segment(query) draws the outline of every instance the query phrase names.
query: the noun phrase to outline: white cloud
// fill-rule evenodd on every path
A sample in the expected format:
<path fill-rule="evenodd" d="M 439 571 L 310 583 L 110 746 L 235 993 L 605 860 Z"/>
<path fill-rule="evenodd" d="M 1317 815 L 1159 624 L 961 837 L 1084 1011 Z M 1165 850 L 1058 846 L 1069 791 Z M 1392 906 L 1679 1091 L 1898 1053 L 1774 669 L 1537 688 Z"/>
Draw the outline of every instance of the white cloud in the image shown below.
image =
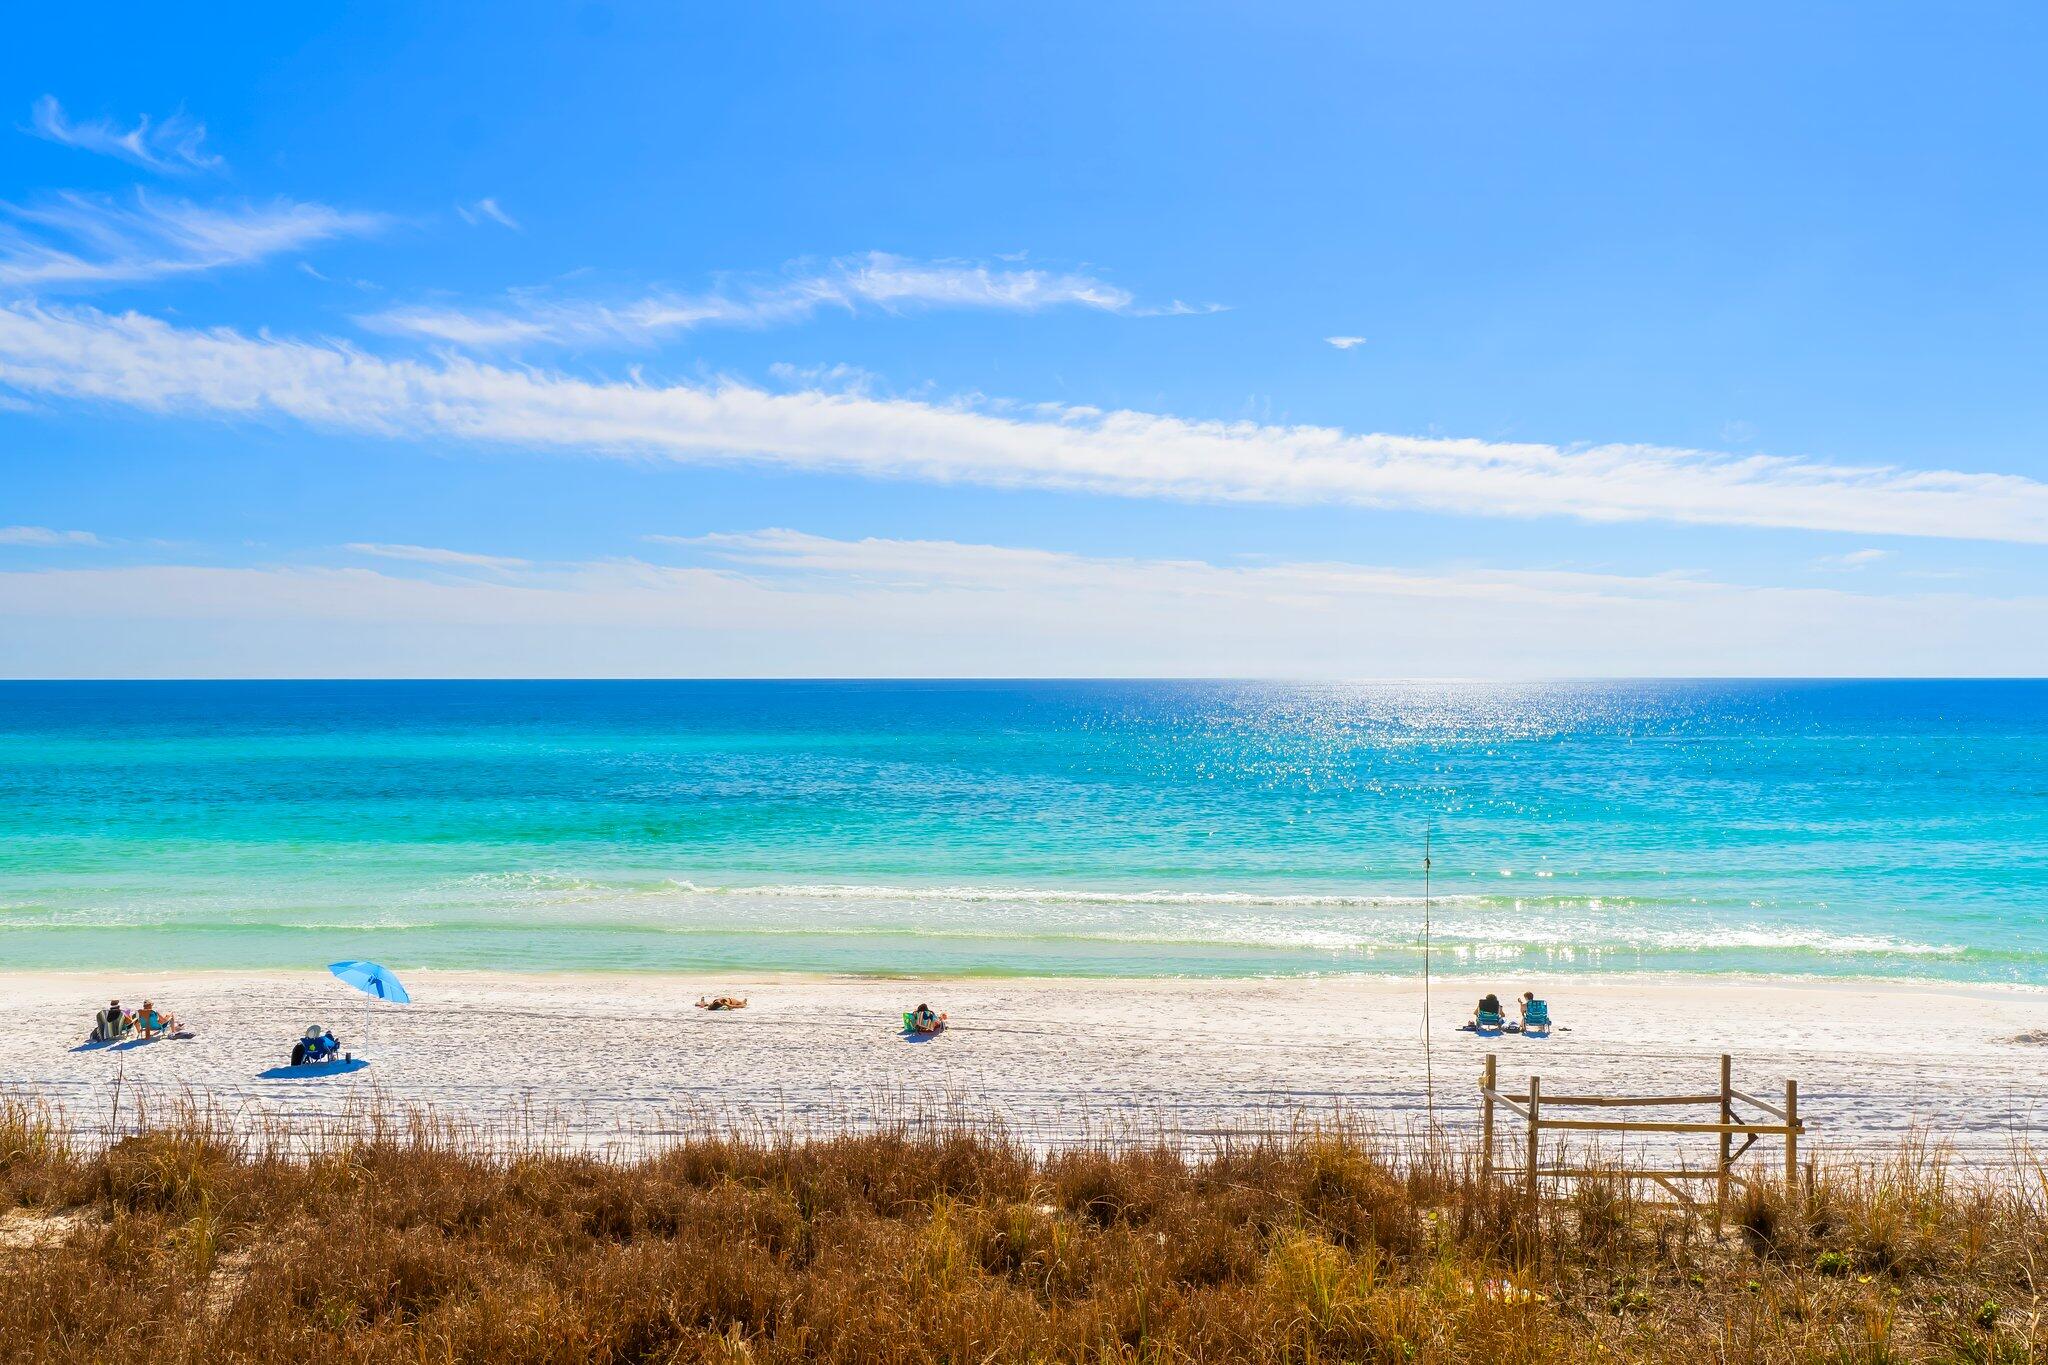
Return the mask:
<path fill-rule="evenodd" d="M 246 264 L 343 236 L 369 234 L 384 225 L 382 216 L 287 200 L 215 207 L 137 193 L 132 208 L 100 196 L 64 193 L 36 206 L 0 204 L 0 213 L 13 222 L 0 222 L 0 284 L 32 288 L 120 284 Z"/>
<path fill-rule="evenodd" d="M 491 197 L 484 197 L 471 204 L 457 206 L 457 212 L 468 224 L 477 225 L 489 220 L 512 230 L 523 230 L 520 224 Z"/>
<path fill-rule="evenodd" d="M 459 357 L 428 361 L 381 358 L 347 346 L 174 327 L 152 317 L 22 303 L 0 308 L 0 383 L 28 393 L 114 402 L 154 411 L 294 419 L 330 429 L 700 462 L 744 459 L 815 471 L 1143 497 L 1357 505 L 1493 516 L 1570 516 L 1602 522 L 1638 519 L 2048 544 L 2048 484 L 2017 475 L 1862 466 L 1635 445 L 1571 446 L 1348 433 L 1332 428 L 1186 420 L 1157 414 L 1055 405 L 949 404 L 811 390 L 779 394 L 731 381 L 694 385 L 595 382 L 541 369 L 499 367 Z"/>
<path fill-rule="evenodd" d="M 1140 309 L 1131 292 L 1086 274 L 946 261 L 920 262 L 878 253 L 832 261 L 822 268 L 796 268 L 774 281 L 743 283 L 703 294 L 658 293 L 619 303 L 553 299 L 534 293 L 515 295 L 505 307 L 478 309 L 436 305 L 402 306 L 356 319 L 371 330 L 481 349 L 497 349 L 532 344 L 645 344 L 670 334 L 711 326 L 758 327 L 801 322 L 824 310 L 897 312 L 933 308 L 1033 311 L 1074 305 L 1110 312 L 1201 312 L 1177 301 L 1161 309 Z"/>
<path fill-rule="evenodd" d="M 204 151 L 205 125 L 180 111 L 154 123 L 146 114 L 140 117 L 134 127 L 124 130 L 108 119 L 86 122 L 70 120 L 55 97 L 46 94 L 34 102 L 30 132 L 46 140 L 98 154 L 112 156 L 157 172 L 177 174 L 222 169 L 223 158 Z"/>
<path fill-rule="evenodd" d="M 1331 346 L 1340 350 L 1348 350 L 1365 344 L 1367 339 L 1361 336 L 1340 335 L 1325 337 L 1326 342 Z"/>
<path fill-rule="evenodd" d="M 528 566 L 530 561 L 520 558 L 486 555 L 433 547 L 398 544 L 387 544 L 355 542 L 343 547 L 357 554 L 375 557 L 437 565 L 490 569 L 508 569 Z"/>
<path fill-rule="evenodd" d="M 1868 567 L 1889 557 L 1890 551 L 1876 548 L 1865 548 L 1839 555 L 1823 557 L 1815 561 L 1815 567 L 1843 571 L 1853 571 Z"/>
<path fill-rule="evenodd" d="M 102 542 L 94 533 L 77 530 L 59 530 L 37 526 L 17 525 L 13 526 L 0 526 L 0 545 L 47 547 L 82 546 L 99 546 Z"/>
<path fill-rule="evenodd" d="M 501 313 L 472 313 L 454 309 L 406 306 L 360 317 L 356 319 L 373 330 L 393 334 L 402 334 L 476 350 L 508 349 L 531 343 L 551 343 L 562 339 L 558 326 L 548 322 Z"/>
<path fill-rule="evenodd" d="M 1102 557 L 946 541 L 844 540 L 772 530 L 678 539 L 691 563 L 659 564 L 633 558 L 549 567 L 446 564 L 423 576 L 336 567 L 219 567 L 176 564 L 0 573 L 0 673 L 12 676 L 764 676 L 1500 676 L 2040 673 L 2048 664 L 2048 600 L 1747 587 L 1688 577 L 1483 568 L 1432 571 L 1330 562 L 1233 562 Z"/>

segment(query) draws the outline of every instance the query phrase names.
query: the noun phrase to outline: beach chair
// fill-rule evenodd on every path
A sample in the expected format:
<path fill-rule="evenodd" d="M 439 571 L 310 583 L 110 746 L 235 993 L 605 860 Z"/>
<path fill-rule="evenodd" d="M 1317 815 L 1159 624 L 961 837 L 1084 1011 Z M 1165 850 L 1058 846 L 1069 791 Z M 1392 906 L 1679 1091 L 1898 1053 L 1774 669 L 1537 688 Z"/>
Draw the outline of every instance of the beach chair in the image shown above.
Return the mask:
<path fill-rule="evenodd" d="M 1504 1027 L 1504 1020 L 1502 1015 L 1496 1012 L 1482 1010 L 1477 1012 L 1475 1018 L 1477 1031 L 1482 1032 L 1489 1030 L 1497 1032 L 1502 1031 Z"/>
<path fill-rule="evenodd" d="M 290 1062 L 291 1066 L 316 1065 L 330 1061 L 343 1054 L 339 1041 L 335 1039 L 331 1031 L 319 1026 L 311 1026 L 294 1045 Z"/>
<path fill-rule="evenodd" d="M 1546 1033 L 1553 1027 L 1546 1002 L 1540 999 L 1529 1001 L 1524 1010 L 1523 1033 L 1537 1032 Z"/>

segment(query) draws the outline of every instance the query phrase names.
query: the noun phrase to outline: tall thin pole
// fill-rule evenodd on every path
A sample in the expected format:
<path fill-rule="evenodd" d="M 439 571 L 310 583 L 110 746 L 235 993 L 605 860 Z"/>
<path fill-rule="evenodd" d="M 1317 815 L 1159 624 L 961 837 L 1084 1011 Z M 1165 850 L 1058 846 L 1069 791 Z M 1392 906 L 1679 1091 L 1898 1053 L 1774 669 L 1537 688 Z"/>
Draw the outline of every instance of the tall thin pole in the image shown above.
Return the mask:
<path fill-rule="evenodd" d="M 1424 1033 L 1426 1088 L 1426 1112 L 1429 1123 L 1434 1126 L 1433 1057 L 1433 1031 L 1431 1023 L 1431 908 L 1430 882 L 1433 815 L 1427 819 L 1425 835 L 1424 878 L 1425 885 L 1424 912 Z"/>

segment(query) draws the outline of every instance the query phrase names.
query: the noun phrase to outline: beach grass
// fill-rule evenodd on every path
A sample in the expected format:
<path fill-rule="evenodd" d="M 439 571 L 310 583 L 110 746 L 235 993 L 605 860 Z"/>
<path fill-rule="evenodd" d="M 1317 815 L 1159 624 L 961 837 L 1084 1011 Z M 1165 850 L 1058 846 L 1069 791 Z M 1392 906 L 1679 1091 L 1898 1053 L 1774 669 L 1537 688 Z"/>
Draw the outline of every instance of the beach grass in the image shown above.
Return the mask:
<path fill-rule="evenodd" d="M 970 1124 L 908 1122 L 890 1132 L 804 1137 L 712 1133 L 629 1158 L 490 1146 L 427 1114 L 363 1114 L 316 1141 L 253 1130 L 194 1103 L 143 1118 L 121 1139 L 87 1144 L 33 1104 L 0 1105 L 0 1357 L 10 1360 L 602 1361 L 747 1360 L 1757 1361 L 2028 1360 L 2048 1350 L 2035 1277 L 2048 1271 L 2048 1189 L 2035 1169 L 2020 1179 L 1954 1172 L 1936 1149 L 1914 1143 L 1881 1161 L 1816 1167 L 1810 1182 L 1743 1193 L 1718 1237 L 1707 1218 L 1649 1203 L 1622 1178 L 1584 1180 L 1530 1211 L 1514 1190 L 1481 1182 L 1461 1141 L 1320 1127 L 1232 1141 L 1205 1151 L 1146 1142 L 1042 1153 Z"/>

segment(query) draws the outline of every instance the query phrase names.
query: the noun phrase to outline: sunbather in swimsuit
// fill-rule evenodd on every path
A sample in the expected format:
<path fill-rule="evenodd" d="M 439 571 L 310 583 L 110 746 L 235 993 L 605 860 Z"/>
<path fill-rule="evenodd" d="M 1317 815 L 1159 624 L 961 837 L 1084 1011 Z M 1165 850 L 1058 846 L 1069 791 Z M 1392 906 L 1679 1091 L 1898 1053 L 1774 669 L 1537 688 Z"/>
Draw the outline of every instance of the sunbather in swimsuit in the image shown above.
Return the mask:
<path fill-rule="evenodd" d="M 173 1016 L 160 1014 L 155 1008 L 152 1001 L 145 1000 L 142 1009 L 133 1017 L 134 1026 L 144 1039 L 170 1034 L 177 1030 L 177 1019 Z"/>

